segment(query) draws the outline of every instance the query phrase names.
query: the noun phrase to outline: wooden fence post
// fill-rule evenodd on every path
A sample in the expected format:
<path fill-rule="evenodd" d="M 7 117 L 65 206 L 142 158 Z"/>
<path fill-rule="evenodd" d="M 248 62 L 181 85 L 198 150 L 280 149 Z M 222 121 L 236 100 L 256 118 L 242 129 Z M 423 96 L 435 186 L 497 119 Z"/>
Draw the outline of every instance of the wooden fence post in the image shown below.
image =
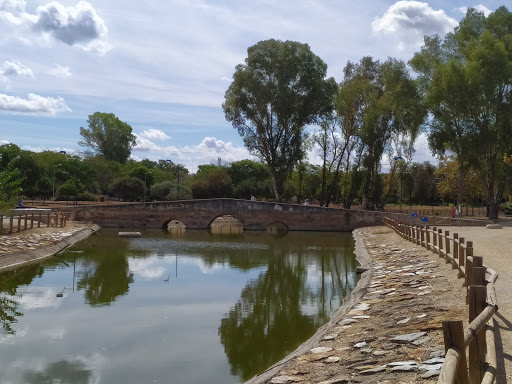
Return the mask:
<path fill-rule="evenodd" d="M 458 253 L 459 249 L 458 242 L 458 233 L 454 233 L 453 236 L 453 260 L 452 265 L 453 269 L 458 269 L 459 262 Z M 461 273 L 459 269 L 458 276 L 460 278 Z"/>
<path fill-rule="evenodd" d="M 420 226 L 420 234 L 421 238 L 420 243 L 424 248 L 425 246 L 425 231 L 423 226 Z"/>
<path fill-rule="evenodd" d="M 433 230 L 432 234 L 433 240 L 433 250 L 435 253 L 437 246 L 437 227 L 433 227 L 432 230 Z"/>
<path fill-rule="evenodd" d="M 21 230 L 21 217 L 19 214 L 18 219 L 17 233 L 18 232 L 22 231 Z"/>
<path fill-rule="evenodd" d="M 438 248 L 439 257 L 443 257 L 443 243 L 442 234 L 442 230 L 440 227 L 438 230 L 438 244 L 439 250 Z"/>
<path fill-rule="evenodd" d="M 0 214 L 0 234 L 2 233 L 3 227 L 3 220 L 4 216 Z"/>
<path fill-rule="evenodd" d="M 467 267 L 466 263 L 465 254 L 465 249 L 464 245 L 465 243 L 465 239 L 466 238 L 462 237 L 459 240 L 459 267 Z M 463 274 L 461 268 L 459 270 L 459 277 L 464 277 L 464 279 L 467 272 L 466 270 Z M 465 287 L 465 283 L 464 281 L 464 285 Z"/>
<path fill-rule="evenodd" d="M 30 228 L 33 229 L 34 225 L 34 213 L 32 213 L 31 216 L 31 223 Z"/>
<path fill-rule="evenodd" d="M 42 215 L 40 211 L 39 213 L 38 226 L 39 229 L 41 224 L 42 219 Z"/>
<path fill-rule="evenodd" d="M 24 230 L 27 230 L 28 226 L 28 214 L 25 214 L 24 221 Z"/>
<path fill-rule="evenodd" d="M 469 378 L 471 384 L 480 384 L 485 373 L 485 365 L 486 344 L 485 333 L 486 327 L 484 327 L 475 335 L 475 339 L 469 344 Z M 475 285 L 471 285 L 470 288 L 469 315 L 469 319 L 470 323 L 485 309 L 486 305 L 487 291 L 485 286 Z"/>
<path fill-rule="evenodd" d="M 426 227 L 426 247 L 429 251 L 431 249 L 430 240 L 430 229 L 428 225 Z"/>
<path fill-rule="evenodd" d="M 47 227 L 50 227 L 51 223 L 50 212 L 48 212 L 47 215 Z"/>
<path fill-rule="evenodd" d="M 13 218 L 14 220 L 13 216 L 10 216 L 9 232 L 9 234 L 13 232 Z"/>
<path fill-rule="evenodd" d="M 450 251 L 450 242 L 449 231 L 445 231 L 445 252 L 446 258 L 445 256 L 446 264 L 447 264 L 451 262 L 450 260 L 452 257 L 452 255 Z"/>
<path fill-rule="evenodd" d="M 460 359 L 456 368 L 451 368 L 456 370 L 456 380 L 457 384 L 469 384 L 466 355 L 465 351 L 463 321 L 461 320 L 446 320 L 442 322 L 445 350 L 446 353 L 451 348 L 455 348 L 459 351 Z M 439 382 L 441 382 L 441 376 Z"/>

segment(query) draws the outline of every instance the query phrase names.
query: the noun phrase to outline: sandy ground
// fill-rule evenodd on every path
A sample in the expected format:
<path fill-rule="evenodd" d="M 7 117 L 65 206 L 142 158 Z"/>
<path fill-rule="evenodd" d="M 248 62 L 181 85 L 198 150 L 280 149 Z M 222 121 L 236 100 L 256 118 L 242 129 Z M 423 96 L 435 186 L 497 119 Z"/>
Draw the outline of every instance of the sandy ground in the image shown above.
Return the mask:
<path fill-rule="evenodd" d="M 496 290 L 499 309 L 495 317 L 498 327 L 497 353 L 498 375 L 496 381 L 497 384 L 512 383 L 512 221 L 499 221 L 504 229 L 490 229 L 479 227 L 441 227 L 445 230 L 449 230 L 450 234 L 457 233 L 467 241 L 473 241 L 474 255 L 483 257 L 484 265 L 495 270 L 498 273 L 499 277 L 496 283 Z"/>

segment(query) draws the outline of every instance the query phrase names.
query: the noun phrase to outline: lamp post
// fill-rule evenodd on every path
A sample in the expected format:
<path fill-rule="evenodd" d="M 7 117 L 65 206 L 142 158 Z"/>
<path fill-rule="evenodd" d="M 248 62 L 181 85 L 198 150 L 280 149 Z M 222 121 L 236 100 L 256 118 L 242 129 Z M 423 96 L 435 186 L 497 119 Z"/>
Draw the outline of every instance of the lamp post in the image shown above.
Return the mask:
<path fill-rule="evenodd" d="M 63 165 L 59 163 L 59 164 L 53 166 L 53 178 L 52 187 L 53 193 L 52 197 L 53 195 L 53 200 L 55 200 L 55 168 L 58 167 L 62 166 Z"/>

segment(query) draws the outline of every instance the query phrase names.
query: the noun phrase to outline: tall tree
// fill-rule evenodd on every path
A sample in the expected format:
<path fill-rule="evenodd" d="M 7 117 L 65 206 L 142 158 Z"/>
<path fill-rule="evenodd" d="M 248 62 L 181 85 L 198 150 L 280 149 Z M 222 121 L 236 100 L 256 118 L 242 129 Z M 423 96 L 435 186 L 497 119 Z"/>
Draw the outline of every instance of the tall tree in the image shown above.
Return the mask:
<path fill-rule="evenodd" d="M 365 170 L 363 185 L 363 208 L 371 209 L 382 204 L 381 200 L 382 185 L 381 176 L 379 172 L 382 156 L 395 142 L 402 143 L 412 143 L 416 138 L 425 115 L 421 102 L 420 96 L 404 62 L 389 58 L 384 64 L 374 60 L 370 57 L 365 57 L 358 63 L 347 63 L 344 72 L 344 82 L 342 87 L 355 101 L 344 101 L 349 113 L 341 112 L 345 118 L 349 118 L 348 124 L 357 124 L 363 152 L 362 163 Z M 401 144 L 410 148 L 411 144 Z"/>
<path fill-rule="evenodd" d="M 124 164 L 130 156 L 132 147 L 136 144 L 136 138 L 132 133 L 132 127 L 128 124 L 120 120 L 113 114 L 97 112 L 89 116 L 88 123 L 88 128 L 80 127 L 80 134 L 82 137 L 78 144 L 89 149 L 89 153 L 101 154 L 108 160 L 114 160 Z"/>
<path fill-rule="evenodd" d="M 458 191 L 458 203 L 462 202 L 463 194 L 463 183 L 462 178 L 466 170 L 475 160 L 485 165 L 488 213 L 490 219 L 496 219 L 509 172 L 503 166 L 501 156 L 512 149 L 512 15 L 505 7 L 501 7 L 486 18 L 483 13 L 470 8 L 457 28 L 442 39 L 438 37 L 426 38 L 424 48 L 410 61 L 413 68 L 421 74 L 426 103 L 433 118 L 429 140 L 432 148 L 443 154 L 448 150 L 456 154 L 459 166 Z"/>
<path fill-rule="evenodd" d="M 248 48 L 248 55 L 244 64 L 238 65 L 233 76 L 234 80 L 226 92 L 223 107 L 226 118 L 241 135 L 247 148 L 266 162 L 272 179 L 276 200 L 281 201 L 283 197 L 285 180 L 302 154 L 303 133 L 305 126 L 314 122 L 319 115 L 332 108 L 332 100 L 337 87 L 333 78 L 326 79 L 327 65 L 311 51 L 308 45 L 290 41 L 281 41 L 272 39 L 260 42 Z"/>

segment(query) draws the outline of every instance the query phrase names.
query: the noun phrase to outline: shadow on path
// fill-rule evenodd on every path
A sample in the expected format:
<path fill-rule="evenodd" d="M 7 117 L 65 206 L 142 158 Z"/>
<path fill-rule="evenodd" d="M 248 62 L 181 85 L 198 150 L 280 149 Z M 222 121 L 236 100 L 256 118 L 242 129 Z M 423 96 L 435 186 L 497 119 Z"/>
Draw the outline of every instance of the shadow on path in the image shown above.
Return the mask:
<path fill-rule="evenodd" d="M 496 331 L 495 329 L 496 345 L 497 371 L 496 384 L 507 384 L 506 369 L 506 365 L 512 364 L 512 356 L 510 353 L 503 351 L 502 332 L 512 332 L 512 323 L 499 312 L 495 314 Z"/>

